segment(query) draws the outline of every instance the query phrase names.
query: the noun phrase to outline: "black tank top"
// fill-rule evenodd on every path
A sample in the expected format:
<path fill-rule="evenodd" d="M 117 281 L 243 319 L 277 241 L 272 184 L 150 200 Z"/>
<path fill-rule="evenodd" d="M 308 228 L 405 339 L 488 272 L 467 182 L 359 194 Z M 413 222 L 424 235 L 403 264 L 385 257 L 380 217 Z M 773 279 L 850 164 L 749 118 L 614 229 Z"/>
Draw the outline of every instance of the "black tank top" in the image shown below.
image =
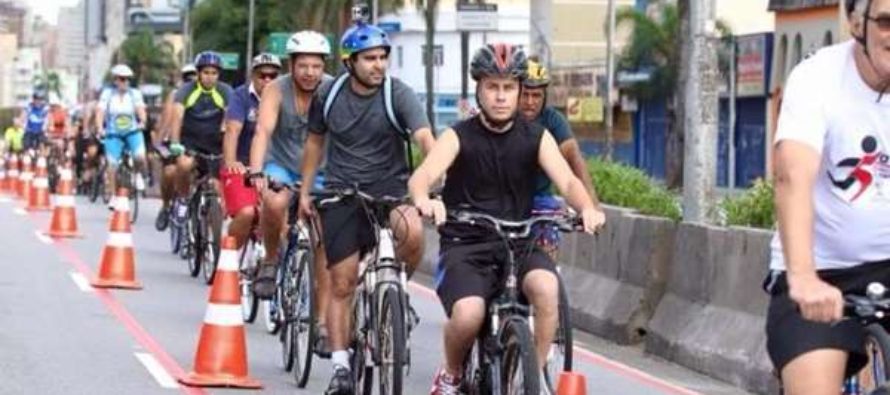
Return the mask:
<path fill-rule="evenodd" d="M 447 173 L 443 194 L 444 203 L 449 210 L 467 210 L 484 213 L 506 220 L 524 220 L 530 216 L 536 185 L 536 175 L 540 168 L 538 159 L 540 143 L 544 130 L 542 126 L 517 118 L 510 130 L 504 133 L 496 133 L 486 129 L 477 115 L 453 126 L 459 141 L 460 151 Z M 470 233 L 477 233 L 461 227 L 447 225 L 442 228 L 442 235 L 465 238 Z"/>

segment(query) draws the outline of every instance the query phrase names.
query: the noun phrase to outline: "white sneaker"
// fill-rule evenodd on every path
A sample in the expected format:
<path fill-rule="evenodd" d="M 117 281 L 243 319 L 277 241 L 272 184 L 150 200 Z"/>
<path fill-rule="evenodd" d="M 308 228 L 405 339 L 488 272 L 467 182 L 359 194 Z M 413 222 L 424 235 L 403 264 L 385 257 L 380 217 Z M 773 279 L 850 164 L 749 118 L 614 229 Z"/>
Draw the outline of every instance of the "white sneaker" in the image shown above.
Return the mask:
<path fill-rule="evenodd" d="M 144 178 L 141 174 L 137 174 L 135 177 L 135 186 L 138 191 L 144 191 L 145 189 L 145 183 Z"/>

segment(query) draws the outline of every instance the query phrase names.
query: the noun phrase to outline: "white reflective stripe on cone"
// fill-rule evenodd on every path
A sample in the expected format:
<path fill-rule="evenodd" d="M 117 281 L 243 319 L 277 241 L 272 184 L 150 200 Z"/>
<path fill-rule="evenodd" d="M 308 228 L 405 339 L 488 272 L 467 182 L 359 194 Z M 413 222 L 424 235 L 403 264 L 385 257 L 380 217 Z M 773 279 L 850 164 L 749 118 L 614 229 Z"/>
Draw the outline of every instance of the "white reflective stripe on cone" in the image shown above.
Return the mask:
<path fill-rule="evenodd" d="M 114 247 L 132 247 L 133 243 L 132 234 L 130 233 L 114 232 L 110 232 L 107 241 L 106 245 Z"/>
<path fill-rule="evenodd" d="M 75 197 L 71 195 L 54 195 L 54 201 L 56 206 L 61 207 L 75 207 Z"/>
<path fill-rule="evenodd" d="M 67 181 L 71 181 L 73 178 L 71 170 L 67 169 L 64 169 L 59 172 L 60 178 L 60 180 Z"/>
<path fill-rule="evenodd" d="M 244 322 L 242 316 L 242 308 L 240 304 L 221 304 L 209 303 L 205 314 L 204 323 L 207 324 L 219 326 L 242 326 Z"/>
<path fill-rule="evenodd" d="M 34 188 L 41 188 L 45 189 L 49 187 L 48 180 L 45 178 L 40 177 L 42 178 L 36 178 L 33 183 Z"/>
<path fill-rule="evenodd" d="M 224 271 L 237 272 L 239 268 L 239 263 L 238 252 L 234 250 L 229 250 L 223 249 L 220 253 L 217 271 Z"/>
<path fill-rule="evenodd" d="M 115 211 L 124 212 L 129 212 L 129 199 L 126 197 L 118 197 L 113 197 L 112 206 Z"/>

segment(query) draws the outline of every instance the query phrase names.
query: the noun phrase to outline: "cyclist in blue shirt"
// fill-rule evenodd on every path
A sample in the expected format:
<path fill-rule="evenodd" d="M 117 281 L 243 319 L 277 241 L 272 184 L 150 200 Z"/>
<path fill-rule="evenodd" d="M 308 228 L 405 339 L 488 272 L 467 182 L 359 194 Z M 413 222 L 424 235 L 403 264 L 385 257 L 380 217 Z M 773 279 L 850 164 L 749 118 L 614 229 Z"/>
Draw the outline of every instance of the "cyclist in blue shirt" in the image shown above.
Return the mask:
<path fill-rule="evenodd" d="M 32 101 L 27 107 L 25 111 L 25 133 L 23 139 L 23 146 L 24 150 L 36 150 L 45 139 L 45 132 L 49 110 L 47 103 L 46 93 L 38 91 L 33 93 L 32 97 Z"/>
<path fill-rule="evenodd" d="M 525 120 L 534 121 L 545 127 L 555 139 L 563 156 L 570 166 L 574 175 L 581 180 L 598 209 L 600 209 L 596 192 L 578 143 L 574 136 L 570 126 L 565 117 L 554 108 L 546 104 L 547 94 L 547 88 L 551 81 L 548 70 L 541 65 L 537 57 L 531 56 L 528 63 L 528 76 L 523 82 L 523 87 L 520 98 L 520 111 Z M 561 199 L 553 194 L 551 180 L 540 170 L 537 175 L 536 190 L 533 205 L 533 211 L 541 214 L 562 210 L 564 205 Z M 553 257 L 556 253 L 559 242 L 559 233 L 555 228 L 539 239 L 543 250 Z"/>
<path fill-rule="evenodd" d="M 140 91 L 129 86 L 129 81 L 134 76 L 133 72 L 127 65 L 119 64 L 110 69 L 114 80 L 114 87 L 103 90 L 96 108 L 95 121 L 99 137 L 104 137 L 104 148 L 108 163 L 107 174 L 110 190 L 114 192 L 117 183 L 115 179 L 116 169 L 120 163 L 125 147 L 132 155 L 137 173 L 135 189 L 142 191 L 145 187 L 144 180 L 146 149 L 143 131 L 146 119 L 146 107 Z"/>

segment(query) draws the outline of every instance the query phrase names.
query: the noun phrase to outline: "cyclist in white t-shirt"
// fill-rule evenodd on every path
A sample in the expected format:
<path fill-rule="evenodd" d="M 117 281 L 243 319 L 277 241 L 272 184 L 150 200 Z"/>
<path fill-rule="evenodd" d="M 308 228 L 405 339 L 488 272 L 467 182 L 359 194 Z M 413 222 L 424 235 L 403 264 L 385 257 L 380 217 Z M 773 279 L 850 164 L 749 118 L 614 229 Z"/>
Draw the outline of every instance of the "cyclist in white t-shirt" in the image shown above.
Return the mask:
<path fill-rule="evenodd" d="M 775 367 L 780 373 L 785 393 L 791 395 L 837 395 L 845 376 L 855 373 L 865 365 L 864 330 L 856 320 L 843 320 L 843 293 L 864 293 L 868 282 L 879 281 L 890 286 L 890 150 L 890 95 L 886 95 L 890 81 L 890 0 L 845 0 L 853 40 L 822 49 L 796 67 L 788 78 L 775 139 L 775 179 L 778 231 L 773 240 L 769 275 L 764 284 L 771 297 L 767 320 L 767 349 Z"/>

